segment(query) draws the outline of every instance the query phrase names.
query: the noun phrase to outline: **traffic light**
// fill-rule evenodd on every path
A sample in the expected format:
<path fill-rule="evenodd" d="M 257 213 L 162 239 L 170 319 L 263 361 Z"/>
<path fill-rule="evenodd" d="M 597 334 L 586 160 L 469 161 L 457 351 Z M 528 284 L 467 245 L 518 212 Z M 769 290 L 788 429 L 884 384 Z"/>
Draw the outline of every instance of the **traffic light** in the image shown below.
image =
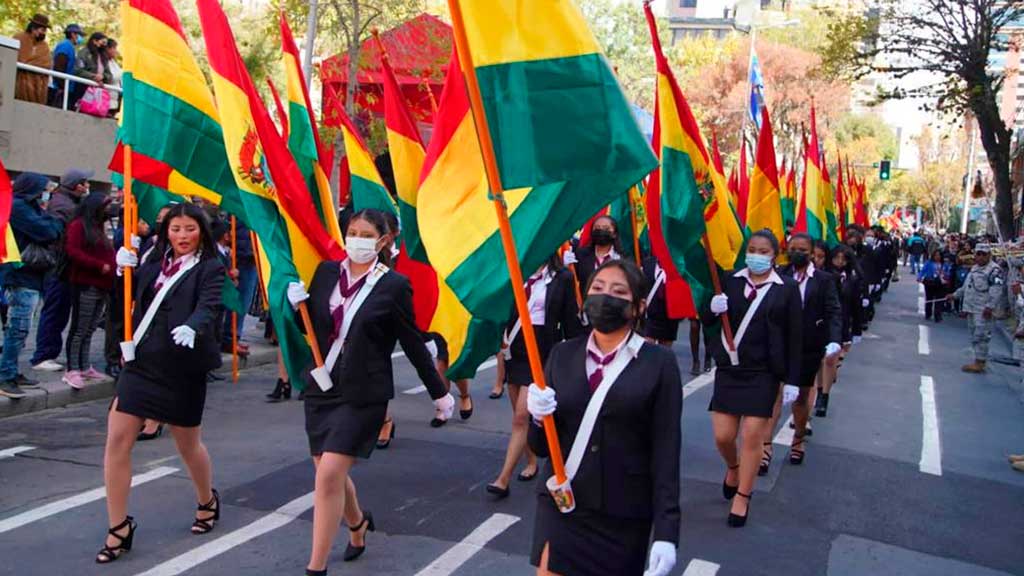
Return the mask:
<path fill-rule="evenodd" d="M 885 181 L 890 180 L 891 174 L 891 160 L 882 160 L 879 165 L 879 176 L 880 180 Z"/>

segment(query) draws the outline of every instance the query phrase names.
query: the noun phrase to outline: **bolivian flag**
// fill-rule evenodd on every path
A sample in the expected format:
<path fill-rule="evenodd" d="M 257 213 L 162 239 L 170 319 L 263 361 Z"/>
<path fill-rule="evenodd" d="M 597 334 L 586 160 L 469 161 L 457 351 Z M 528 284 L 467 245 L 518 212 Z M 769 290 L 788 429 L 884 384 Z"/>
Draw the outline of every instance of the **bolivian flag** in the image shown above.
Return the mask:
<path fill-rule="evenodd" d="M 349 183 L 352 202 L 355 211 L 366 209 L 375 209 L 398 214 L 398 208 L 377 169 L 372 155 L 351 120 L 346 113 L 343 106 L 338 106 L 338 117 L 340 121 L 350 175 Z"/>
<path fill-rule="evenodd" d="M 488 238 L 497 234 L 497 219 L 492 204 L 488 199 L 485 171 L 464 81 L 457 57 L 453 57 L 449 67 L 422 173 L 416 211 L 424 248 L 440 278 L 438 299 L 429 330 L 440 333 L 448 344 L 450 356 L 449 378 L 471 378 L 480 364 L 498 350 L 502 331 L 511 309 L 511 294 L 500 246 Z M 504 275 L 508 298 L 486 316 L 479 313 L 481 306 L 471 311 L 465 303 L 466 299 L 454 289 L 465 289 L 467 284 L 457 275 L 461 261 L 479 261 L 492 266 L 479 276 L 482 281 L 487 275 Z M 527 191 L 508 192 L 510 211 L 521 204 Z M 512 213 L 514 231 L 518 239 L 529 240 L 522 232 L 524 225 L 516 217 L 517 210 Z M 517 242 L 523 256 L 525 244 Z M 458 284 L 450 284 L 453 276 Z"/>
<path fill-rule="evenodd" d="M 811 136 L 804 152 L 804 170 L 800 202 L 797 213 L 797 220 L 796 227 L 797 231 L 806 233 L 816 240 L 825 240 L 827 236 L 827 229 L 828 223 L 823 196 L 825 192 L 825 185 L 823 177 L 818 136 L 816 128 L 816 113 L 812 102 L 811 111 Z"/>
<path fill-rule="evenodd" d="M 475 69 L 465 71 L 478 79 L 522 271 L 528 275 L 540 268 L 588 219 L 642 179 L 656 164 L 615 79 L 573 1 L 500 0 L 493 2 L 452 2 L 453 18 L 463 18 L 469 45 L 457 48 Z M 468 97 L 451 90 L 446 130 L 435 129 L 428 153 L 418 200 L 420 229 L 431 263 L 474 317 L 504 323 L 512 307 L 513 297 L 499 233 L 496 213 L 489 192 Z M 458 214 L 457 225 L 441 225 L 451 221 L 451 214 Z M 436 204 L 426 211 L 427 195 Z"/>
<path fill-rule="evenodd" d="M 250 228 L 257 234 L 269 266 L 267 293 L 282 355 L 293 385 L 301 387 L 304 382 L 303 371 L 310 363 L 310 354 L 286 297 L 288 283 L 302 279 L 308 285 L 316 267 L 322 259 L 341 259 L 342 250 L 321 225 L 318 214 L 307 198 L 303 205 L 298 200 L 308 193 L 300 172 L 288 152 L 285 144 L 258 97 L 238 52 L 227 19 L 216 0 L 198 0 L 199 14 L 211 67 L 213 83 L 223 124 L 228 161 L 232 167 Z"/>
<path fill-rule="evenodd" d="M 668 315 L 672 318 L 689 317 L 711 297 L 711 276 L 707 255 L 709 250 L 719 266 L 732 270 L 743 245 L 743 235 L 729 201 L 727 187 L 721 174 L 715 170 L 692 112 L 662 51 L 655 20 L 649 6 L 645 6 L 658 71 L 654 139 L 655 148 L 661 159 L 661 167 L 651 175 L 646 196 L 646 206 L 653 250 L 667 276 Z"/>
<path fill-rule="evenodd" d="M 0 245 L 0 264 L 17 263 L 21 261 L 20 252 L 14 237 L 13 231 L 9 223 L 13 200 L 13 189 L 11 181 L 1 160 L 0 163 L 0 237 L 4 238 Z"/>
<path fill-rule="evenodd" d="M 824 240 L 829 248 L 836 246 L 839 242 L 837 233 L 838 225 L 835 202 L 835 192 L 828 169 L 826 157 L 822 153 L 822 182 L 823 184 L 821 197 L 822 209 L 826 216 L 826 227 Z"/>
<path fill-rule="evenodd" d="M 796 215 L 797 196 L 796 183 L 796 166 L 793 162 L 785 179 L 781 201 L 784 229 L 790 229 L 795 225 Z M 783 174 L 787 174 L 784 169 Z"/>
<path fill-rule="evenodd" d="M 118 137 L 133 150 L 133 178 L 182 196 L 198 196 L 218 205 L 227 211 L 244 217 L 231 165 L 226 160 L 227 156 L 218 112 L 203 75 L 187 42 L 187 37 L 170 0 L 121 0 L 122 31 L 123 79 L 122 119 Z"/>
<path fill-rule="evenodd" d="M 837 182 L 835 187 L 836 223 L 836 233 L 840 242 L 845 241 L 845 231 L 847 215 L 847 194 L 841 154 L 837 152 Z"/>
<path fill-rule="evenodd" d="M 773 233 L 781 246 L 785 246 L 785 234 L 782 215 L 782 205 L 774 146 L 774 137 L 767 106 L 761 106 L 761 128 L 757 144 L 756 159 L 750 185 L 750 193 L 747 212 L 747 229 L 751 232 L 767 229 Z"/>
<path fill-rule="evenodd" d="M 741 139 L 741 151 L 739 163 L 736 213 L 741 225 L 746 225 L 748 208 L 750 199 L 751 187 L 751 182 L 750 173 L 748 167 L 746 138 Z"/>
<path fill-rule="evenodd" d="M 323 227 L 339 245 L 343 242 L 337 218 L 338 212 L 332 196 L 327 174 L 330 170 L 330 155 L 321 143 L 300 63 L 299 54 L 283 10 L 280 15 L 280 24 L 288 103 L 288 122 L 283 126 L 288 140 L 288 148 L 294 157 L 304 180 L 311 200 Z"/>
<path fill-rule="evenodd" d="M 620 242 L 625 256 L 641 262 L 644 254 L 650 254 L 650 241 L 648 231 L 647 218 L 642 187 L 638 184 L 608 206 L 607 215 L 614 219 L 620 232 Z M 640 259 L 634 254 L 637 243 L 640 249 Z"/>
<path fill-rule="evenodd" d="M 426 151 L 415 121 L 407 105 L 382 43 L 379 42 L 383 83 L 386 134 L 394 176 L 399 211 L 402 227 L 402 241 L 409 256 L 421 262 L 428 261 L 419 233 L 416 211 L 419 181 L 426 155 Z"/>

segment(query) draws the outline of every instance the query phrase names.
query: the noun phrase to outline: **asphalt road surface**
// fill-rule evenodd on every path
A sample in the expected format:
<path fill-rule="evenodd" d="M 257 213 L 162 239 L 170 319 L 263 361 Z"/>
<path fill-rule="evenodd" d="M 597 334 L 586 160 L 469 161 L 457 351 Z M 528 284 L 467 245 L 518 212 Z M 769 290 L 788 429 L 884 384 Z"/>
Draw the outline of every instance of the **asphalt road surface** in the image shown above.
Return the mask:
<path fill-rule="evenodd" d="M 941 324 L 925 323 L 918 313 L 918 285 L 905 281 L 892 286 L 866 339 L 854 348 L 841 371 L 827 419 L 816 419 L 804 466 L 789 466 L 784 445 L 778 447 L 770 475 L 759 480 L 746 529 L 727 528 L 728 504 L 719 495 L 724 468 L 714 448 L 707 408 L 712 388 L 709 375 L 690 380 L 685 389 L 682 467 L 682 531 L 676 575 L 979 575 L 1024 574 L 1024 474 L 1010 469 L 1004 455 L 1024 452 L 1024 407 L 1008 384 L 1020 379 L 1020 369 L 995 364 L 986 376 L 968 376 L 958 370 L 971 353 L 963 320 L 952 318 Z M 313 470 L 307 450 L 301 402 L 270 405 L 262 400 L 276 378 L 270 367 L 246 373 L 238 385 L 223 382 L 210 386 L 203 432 L 212 457 L 223 509 L 222 522 L 207 537 L 189 534 L 195 504 L 191 484 L 169 436 L 137 445 L 133 463 L 136 483 L 129 506 L 139 525 L 132 553 L 106 567 L 92 563 L 106 530 L 101 471 L 107 402 L 102 401 L 0 420 L 0 575 L 302 575 L 310 547 Z M 536 495 L 530 485 L 513 481 L 511 498 L 496 503 L 483 490 L 500 469 L 511 415 L 507 398 L 488 400 L 494 367 L 482 368 L 472 388 L 476 411 L 469 421 L 454 420 L 441 430 L 428 427 L 433 407 L 404 357 L 395 359 L 397 437 L 391 447 L 357 466 L 353 474 L 364 507 L 374 512 L 378 532 L 369 534 L 367 554 L 352 564 L 341 562 L 346 537 L 341 534 L 329 563 L 332 575 L 532 575 L 528 560 Z M 675 349 L 685 374 L 691 364 L 685 324 Z M 1005 343 L 993 338 L 993 353 L 1007 354 Z M 781 423 L 777 440 L 785 445 L 788 428 Z"/>

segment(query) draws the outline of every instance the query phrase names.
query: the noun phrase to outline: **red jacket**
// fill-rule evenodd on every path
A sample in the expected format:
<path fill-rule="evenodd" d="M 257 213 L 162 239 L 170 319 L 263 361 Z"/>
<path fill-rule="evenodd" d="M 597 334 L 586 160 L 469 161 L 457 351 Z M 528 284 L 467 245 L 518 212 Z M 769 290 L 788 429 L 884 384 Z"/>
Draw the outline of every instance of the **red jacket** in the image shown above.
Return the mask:
<path fill-rule="evenodd" d="M 81 218 L 77 218 L 68 225 L 65 238 L 65 251 L 69 261 L 70 280 L 74 285 L 83 286 L 91 286 L 110 291 L 114 285 L 116 267 L 115 252 L 111 244 L 105 239 L 95 246 L 87 247 L 84 226 Z M 106 265 L 107 271 L 103 272 Z"/>

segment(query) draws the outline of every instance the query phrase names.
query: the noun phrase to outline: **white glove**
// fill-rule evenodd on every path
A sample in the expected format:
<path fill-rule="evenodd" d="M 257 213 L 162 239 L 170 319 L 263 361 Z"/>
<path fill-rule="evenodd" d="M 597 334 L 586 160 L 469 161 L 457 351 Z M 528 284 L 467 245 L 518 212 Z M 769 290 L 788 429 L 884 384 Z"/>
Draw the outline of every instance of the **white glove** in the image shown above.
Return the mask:
<path fill-rule="evenodd" d="M 825 351 L 826 356 L 830 357 L 838 354 L 841 350 L 839 343 L 831 342 L 827 344 Z"/>
<path fill-rule="evenodd" d="M 865 298 L 863 299 L 862 300 L 862 306 L 863 308 L 867 308 L 870 306 L 870 302 L 869 299 Z"/>
<path fill-rule="evenodd" d="M 862 342 L 862 336 L 853 336 L 852 339 L 852 343 L 854 344 L 858 344 Z"/>
<path fill-rule="evenodd" d="M 287 291 L 287 297 L 289 302 L 293 309 L 298 309 L 299 305 L 310 297 L 303 282 L 292 282 L 288 284 Z"/>
<path fill-rule="evenodd" d="M 712 297 L 710 304 L 710 307 L 713 314 L 719 315 L 728 311 L 728 296 L 724 294 L 718 294 Z"/>
<path fill-rule="evenodd" d="M 562 258 L 564 267 L 567 267 L 571 265 L 576 264 L 578 261 L 573 251 L 571 250 L 566 250 L 563 254 Z"/>
<path fill-rule="evenodd" d="M 141 238 L 138 236 L 133 234 L 130 238 L 131 245 L 135 250 L 139 250 L 141 246 Z"/>
<path fill-rule="evenodd" d="M 545 417 L 554 413 L 557 407 L 556 395 L 555 390 L 549 387 L 542 389 L 533 383 L 528 387 L 527 408 L 534 420 L 539 421 Z"/>
<path fill-rule="evenodd" d="M 654 541 L 650 549 L 648 567 L 642 576 L 668 576 L 675 566 L 677 558 L 676 555 L 676 546 L 669 542 L 665 541 Z"/>
<path fill-rule="evenodd" d="M 438 348 L 436 342 L 432 340 L 425 342 L 425 346 L 430 354 L 433 360 L 437 361 L 438 355 Z"/>
<path fill-rule="evenodd" d="M 116 254 L 115 261 L 119 268 L 135 268 L 138 264 L 138 255 L 134 252 L 123 247 L 118 249 Z"/>
<path fill-rule="evenodd" d="M 791 404 L 796 401 L 799 395 L 799 389 L 797 386 L 786 384 L 783 390 L 783 404 L 786 405 Z"/>
<path fill-rule="evenodd" d="M 455 401 L 454 397 L 449 393 L 444 396 L 434 401 L 434 403 L 436 414 L 435 414 L 438 419 L 447 421 L 454 414 Z"/>
<path fill-rule="evenodd" d="M 174 341 L 177 345 L 191 349 L 195 348 L 196 331 L 187 325 L 181 325 L 171 330 L 171 333 Z"/>

